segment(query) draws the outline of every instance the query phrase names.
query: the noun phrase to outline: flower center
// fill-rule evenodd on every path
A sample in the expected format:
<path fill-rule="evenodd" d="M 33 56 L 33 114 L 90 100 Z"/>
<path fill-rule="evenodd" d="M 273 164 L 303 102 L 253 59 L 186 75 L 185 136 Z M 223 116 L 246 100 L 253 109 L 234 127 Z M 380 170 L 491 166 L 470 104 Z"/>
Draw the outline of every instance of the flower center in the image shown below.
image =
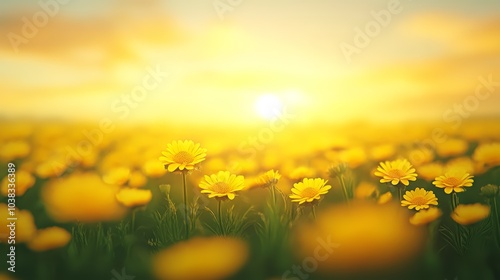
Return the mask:
<path fill-rule="evenodd" d="M 387 172 L 387 175 L 388 173 L 389 177 L 394 178 L 400 178 L 404 176 L 405 175 L 403 171 L 399 169 L 392 169 Z"/>
<path fill-rule="evenodd" d="M 460 184 L 461 183 L 459 179 L 455 177 L 447 177 L 449 178 L 445 178 L 443 181 L 444 184 L 454 186 L 459 186 Z"/>
<path fill-rule="evenodd" d="M 314 197 L 318 194 L 318 190 L 314 188 L 310 187 L 303 189 L 301 193 L 302 197 L 306 198 L 310 198 Z"/>
<path fill-rule="evenodd" d="M 181 151 L 174 155 L 173 160 L 177 163 L 181 164 L 185 163 L 189 163 L 193 161 L 194 159 L 194 157 L 189 153 L 185 151 Z"/>
<path fill-rule="evenodd" d="M 224 182 L 217 182 L 212 186 L 212 190 L 216 193 L 223 194 L 228 193 L 232 190 L 231 189 L 230 185 Z"/>
<path fill-rule="evenodd" d="M 427 204 L 428 200 L 421 196 L 417 196 L 417 197 L 412 198 L 411 202 L 416 205 L 423 205 Z"/>

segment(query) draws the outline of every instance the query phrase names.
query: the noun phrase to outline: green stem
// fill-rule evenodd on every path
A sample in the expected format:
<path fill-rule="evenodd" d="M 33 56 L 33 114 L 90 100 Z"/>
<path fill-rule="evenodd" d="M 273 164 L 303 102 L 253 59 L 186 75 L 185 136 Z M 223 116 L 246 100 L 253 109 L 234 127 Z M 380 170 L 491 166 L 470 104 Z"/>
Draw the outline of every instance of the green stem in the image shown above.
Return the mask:
<path fill-rule="evenodd" d="M 221 204 L 222 206 L 222 200 L 219 200 L 218 203 L 218 217 L 219 227 L 221 234 L 221 235 L 225 235 L 225 231 L 223 226 L 222 217 Z"/>
<path fill-rule="evenodd" d="M 458 196 L 456 192 L 453 192 L 451 197 L 452 209 L 450 210 L 454 211 L 455 207 L 456 208 L 459 203 L 459 201 Z"/>
<path fill-rule="evenodd" d="M 340 175 L 338 178 L 341 185 L 342 191 L 343 189 L 344 196 L 346 200 L 347 204 L 349 204 L 349 198 L 346 185 L 345 186 L 345 182 L 343 176 L 344 175 Z"/>
<path fill-rule="evenodd" d="M 312 207 L 312 212 L 314 220 L 316 221 L 316 209 L 314 204 Z"/>
<path fill-rule="evenodd" d="M 398 193 L 399 201 L 397 202 L 401 203 L 401 200 L 402 202 L 404 196 L 405 186 L 403 185 L 399 185 L 398 187 L 397 185 Z"/>
<path fill-rule="evenodd" d="M 273 211 L 276 211 L 276 200 L 275 187 L 273 183 L 270 187 L 271 188 L 272 202 L 273 207 Z"/>
<path fill-rule="evenodd" d="M 497 244 L 500 248 L 500 225 L 498 209 L 497 205 L 497 201 L 496 197 L 493 197 L 493 203 L 496 220 L 496 226 L 497 232 L 496 230 L 497 236 Z"/>
<path fill-rule="evenodd" d="M 190 234 L 189 231 L 189 216 L 188 212 L 189 208 L 187 192 L 187 184 L 186 171 L 184 171 L 182 172 L 183 180 L 183 189 L 184 209 L 184 214 L 185 222 L 184 220 L 185 225 L 186 239 L 188 239 Z"/>

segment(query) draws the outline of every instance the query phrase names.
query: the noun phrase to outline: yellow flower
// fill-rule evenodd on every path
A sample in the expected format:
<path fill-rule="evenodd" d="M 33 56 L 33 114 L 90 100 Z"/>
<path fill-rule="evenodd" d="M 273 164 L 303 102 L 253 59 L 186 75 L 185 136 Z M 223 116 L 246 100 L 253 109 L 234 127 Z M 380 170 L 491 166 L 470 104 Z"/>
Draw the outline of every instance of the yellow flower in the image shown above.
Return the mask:
<path fill-rule="evenodd" d="M 322 180 L 324 179 L 318 178 L 314 179 L 304 178 L 302 182 L 295 183 L 292 189 L 292 194 L 289 196 L 292 200 L 292 202 L 297 202 L 300 204 L 306 203 L 304 202 L 310 203 L 321 198 L 321 195 L 328 193 L 328 190 L 331 189 L 331 186 L 325 184 L 329 181 Z"/>
<path fill-rule="evenodd" d="M 444 192 L 447 194 L 451 194 L 453 191 L 457 192 L 463 192 L 465 191 L 463 187 L 471 187 L 473 183 L 473 177 L 469 173 L 451 172 L 442 176 L 436 177 L 433 183 L 436 187 L 440 188 L 444 188 Z"/>
<path fill-rule="evenodd" d="M 434 153 L 431 149 L 423 147 L 419 147 L 421 148 L 416 148 L 408 152 L 408 157 L 411 163 L 415 166 L 419 166 L 423 164 L 432 162 L 434 158 Z"/>
<path fill-rule="evenodd" d="M 360 147 L 353 147 L 341 151 L 339 152 L 338 157 L 339 160 L 345 163 L 351 168 L 356 168 L 363 164 L 367 161 L 367 155 L 364 149 Z"/>
<path fill-rule="evenodd" d="M 377 169 L 374 174 L 379 177 L 381 177 L 380 182 L 383 183 L 391 182 L 393 186 L 396 185 L 400 183 L 400 182 L 406 186 L 408 186 L 410 181 L 415 181 L 417 176 L 415 170 L 409 162 L 405 159 L 397 159 L 399 160 L 382 162 L 381 161 L 380 165 Z"/>
<path fill-rule="evenodd" d="M 301 180 L 307 177 L 310 177 L 315 175 L 316 173 L 317 172 L 313 169 L 309 167 L 305 166 L 300 166 L 294 169 L 289 173 L 289 177 L 294 180 Z"/>
<path fill-rule="evenodd" d="M 464 225 L 468 225 L 476 223 L 488 217 L 490 213 L 490 207 L 479 203 L 473 204 L 459 204 L 455 209 L 451 215 L 452 219 L 459 224 Z"/>
<path fill-rule="evenodd" d="M 11 161 L 17 159 L 26 157 L 29 154 L 31 149 L 28 143 L 24 141 L 14 141 L 12 142 L 8 142 L 0 146 L 0 159 L 2 159 L 5 161 Z"/>
<path fill-rule="evenodd" d="M 166 172 L 165 168 L 163 164 L 157 160 L 150 160 L 145 162 L 142 166 L 142 170 L 144 174 L 150 177 L 157 178 L 163 176 Z"/>
<path fill-rule="evenodd" d="M 298 223 L 295 228 L 293 249 L 298 254 L 297 258 L 301 260 L 311 256 L 320 256 L 322 260 L 317 262 L 319 272 L 323 274 L 355 273 L 361 271 L 368 273 L 372 271 L 383 271 L 409 264 L 418 256 L 424 242 L 424 230 L 410 226 L 408 211 L 392 203 L 381 205 L 357 200 L 350 204 L 336 205 L 318 212 L 316 223 Z"/>
<path fill-rule="evenodd" d="M 429 208 L 429 205 L 438 205 L 438 200 L 433 192 L 434 191 L 427 191 L 423 188 L 417 188 L 411 191 L 407 191 L 403 197 L 405 199 L 401 202 L 401 206 L 408 206 L 409 209 L 414 209 L 418 211 L 422 209 L 426 209 Z"/>
<path fill-rule="evenodd" d="M 278 171 L 270 170 L 269 170 L 258 178 L 258 184 L 265 187 L 274 186 L 276 185 L 281 177 L 281 176 Z"/>
<path fill-rule="evenodd" d="M 376 197 L 378 193 L 377 187 L 373 184 L 365 182 L 361 182 L 356 188 L 354 193 L 354 197 L 358 199 L 364 199 Z"/>
<path fill-rule="evenodd" d="M 138 189 L 130 188 L 123 188 L 116 194 L 116 198 L 119 203 L 129 208 L 143 206 L 147 204 L 151 201 L 152 198 L 152 194 L 151 190 Z"/>
<path fill-rule="evenodd" d="M 240 175 L 239 176 L 232 174 L 228 171 L 219 171 L 217 174 L 207 175 L 204 176 L 204 180 L 198 185 L 202 189 L 201 192 L 207 194 L 209 198 L 224 198 L 226 197 L 232 200 L 235 198 L 235 192 L 239 191 L 244 189 L 244 177 Z"/>
<path fill-rule="evenodd" d="M 333 179 L 337 178 L 345 174 L 348 168 L 347 164 L 343 162 L 336 162 L 330 166 L 328 170 L 329 177 Z"/>
<path fill-rule="evenodd" d="M 35 178 L 28 172 L 24 170 L 19 170 L 16 172 L 15 181 L 15 192 L 16 196 L 22 196 L 27 190 L 33 186 L 35 182 Z M 1 191 L 2 195 L 6 196 L 8 195 L 9 187 L 8 187 L 10 183 L 7 176 L 2 180 L 1 185 Z"/>
<path fill-rule="evenodd" d="M 419 176 L 425 180 L 428 181 L 432 181 L 437 177 L 443 174 L 444 168 L 442 164 L 437 162 L 433 162 L 431 163 L 427 163 L 417 167 Z"/>
<path fill-rule="evenodd" d="M 386 160 L 392 157 L 396 153 L 396 149 L 394 145 L 390 144 L 383 144 L 376 146 L 372 147 L 370 151 L 370 155 L 371 159 L 375 161 L 379 161 Z"/>
<path fill-rule="evenodd" d="M 385 204 L 391 201 L 393 196 L 392 197 L 392 193 L 388 191 L 389 192 L 383 193 L 385 194 L 380 195 L 377 201 L 378 204 Z"/>
<path fill-rule="evenodd" d="M 63 247 L 67 245 L 71 239 L 71 234 L 66 230 L 62 228 L 58 227 L 51 227 L 39 230 L 35 236 L 27 245 L 31 250 L 39 252 L 58 248 Z"/>
<path fill-rule="evenodd" d="M 195 144 L 194 142 L 190 140 L 182 141 L 178 140 L 168 144 L 166 151 L 162 152 L 163 156 L 158 159 L 165 165 L 169 172 L 173 172 L 177 170 L 183 171 L 184 170 L 193 170 L 195 165 L 205 160 L 206 154 L 206 149 L 200 147 L 199 143 Z"/>
<path fill-rule="evenodd" d="M 108 184 L 115 185 L 123 185 L 129 180 L 130 174 L 130 169 L 125 167 L 115 167 L 106 172 L 103 176 L 103 181 Z"/>
<path fill-rule="evenodd" d="M 7 204 L 0 204 L 0 243 L 8 243 L 8 240 L 15 236 L 15 243 L 22 243 L 27 242 L 32 239 L 36 232 L 36 226 L 34 222 L 34 219 L 30 211 L 24 210 L 19 210 L 18 208 L 14 208 L 13 212 L 15 216 L 10 216 L 10 211 Z M 10 221 L 6 219 L 14 217 L 17 217 L 15 228 L 15 233 L 9 227 Z"/>
<path fill-rule="evenodd" d="M 411 224 L 419 226 L 420 225 L 425 225 L 434 221 L 438 219 L 442 215 L 442 211 L 439 208 L 435 207 L 431 207 L 428 209 L 422 210 L 415 213 L 409 220 Z"/>
<path fill-rule="evenodd" d="M 468 157 L 459 157 L 461 158 L 456 158 L 449 161 L 448 161 L 446 165 L 443 173 L 441 173 L 441 174 L 449 172 L 457 172 L 468 173 L 472 175 L 474 174 L 475 170 L 474 162 Z M 439 176 L 434 176 L 437 177 Z"/>
<path fill-rule="evenodd" d="M 443 157 L 447 157 L 460 155 L 464 154 L 467 150 L 469 145 L 468 142 L 462 139 L 449 139 L 446 141 L 436 146 L 436 152 L 439 156 Z"/>
<path fill-rule="evenodd" d="M 137 171 L 133 171 L 130 175 L 128 182 L 128 186 L 129 186 L 133 188 L 139 188 L 145 185 L 147 181 L 147 179 L 141 172 Z"/>
<path fill-rule="evenodd" d="M 75 221 L 84 222 L 93 222 L 119 220 L 125 215 L 127 209 L 119 204 L 116 200 L 115 196 L 120 187 L 118 186 L 105 184 L 97 174 L 91 173 L 73 173 L 67 177 L 49 182 L 42 190 L 42 199 L 49 215 L 55 220 L 61 222 L 71 222 Z"/>
<path fill-rule="evenodd" d="M 500 142 L 495 142 L 497 143 L 490 143 L 480 144 L 475 150 L 473 155 L 473 159 L 476 161 L 486 165 L 489 167 L 500 165 Z"/>
<path fill-rule="evenodd" d="M 226 279 L 239 271 L 246 262 L 248 258 L 249 250 L 248 245 L 243 241 L 239 239 L 227 237 L 197 237 L 186 241 L 178 243 L 156 254 L 153 259 L 153 271 L 157 279 L 162 280 L 180 279 L 185 280 L 203 280 Z"/>

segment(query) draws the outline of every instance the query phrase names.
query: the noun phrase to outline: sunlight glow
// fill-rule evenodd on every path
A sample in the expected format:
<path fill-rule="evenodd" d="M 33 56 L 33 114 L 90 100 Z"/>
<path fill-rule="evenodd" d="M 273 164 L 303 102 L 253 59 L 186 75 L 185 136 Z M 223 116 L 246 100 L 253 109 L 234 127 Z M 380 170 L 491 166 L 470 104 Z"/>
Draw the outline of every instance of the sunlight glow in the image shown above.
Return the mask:
<path fill-rule="evenodd" d="M 266 94 L 258 97 L 255 103 L 255 107 L 257 114 L 261 117 L 265 119 L 270 120 L 275 118 L 281 114 L 283 109 L 283 104 L 280 98 L 275 95 Z"/>

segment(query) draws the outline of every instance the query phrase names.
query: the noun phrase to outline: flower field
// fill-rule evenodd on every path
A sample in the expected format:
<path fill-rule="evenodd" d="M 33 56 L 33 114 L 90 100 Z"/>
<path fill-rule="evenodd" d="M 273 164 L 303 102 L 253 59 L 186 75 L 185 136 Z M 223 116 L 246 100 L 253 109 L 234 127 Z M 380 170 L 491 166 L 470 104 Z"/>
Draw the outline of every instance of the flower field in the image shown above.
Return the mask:
<path fill-rule="evenodd" d="M 500 279 L 500 212 L 498 208 L 500 175 L 500 122 L 493 120 L 468 120 L 458 129 L 446 129 L 439 139 L 432 136 L 433 124 L 376 125 L 367 123 L 354 125 L 304 126 L 292 124 L 255 145 L 246 145 L 246 140 L 258 135 L 267 126 L 227 131 L 220 128 L 202 128 L 178 129 L 161 125 L 120 125 L 108 133 L 99 132 L 89 123 L 79 125 L 62 123 L 3 122 L 0 137 L 1 186 L 0 235 L 4 264 L 15 254 L 15 274 L 3 265 L 0 279 L 242 279 Z M 8 227 L 15 215 L 15 232 Z"/>

